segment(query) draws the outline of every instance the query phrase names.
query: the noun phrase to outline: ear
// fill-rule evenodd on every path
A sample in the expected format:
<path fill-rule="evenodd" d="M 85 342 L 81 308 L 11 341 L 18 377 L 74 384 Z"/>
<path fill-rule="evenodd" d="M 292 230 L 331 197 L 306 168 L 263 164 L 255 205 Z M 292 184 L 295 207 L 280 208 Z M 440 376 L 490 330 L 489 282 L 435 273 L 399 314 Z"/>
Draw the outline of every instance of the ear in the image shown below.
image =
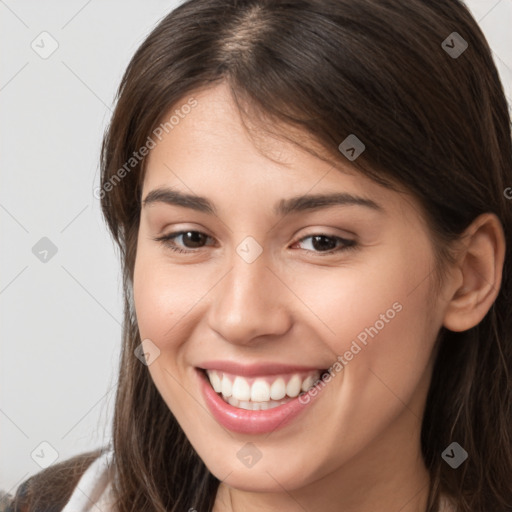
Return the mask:
<path fill-rule="evenodd" d="M 443 326 L 452 331 L 465 331 L 477 325 L 485 316 L 497 297 L 501 283 L 505 252 L 505 238 L 501 223 L 497 216 L 491 213 L 485 213 L 476 218 L 465 231 L 462 238 L 462 249 L 458 259 L 458 272 L 459 278 L 453 287 L 449 301 L 445 310 Z"/>

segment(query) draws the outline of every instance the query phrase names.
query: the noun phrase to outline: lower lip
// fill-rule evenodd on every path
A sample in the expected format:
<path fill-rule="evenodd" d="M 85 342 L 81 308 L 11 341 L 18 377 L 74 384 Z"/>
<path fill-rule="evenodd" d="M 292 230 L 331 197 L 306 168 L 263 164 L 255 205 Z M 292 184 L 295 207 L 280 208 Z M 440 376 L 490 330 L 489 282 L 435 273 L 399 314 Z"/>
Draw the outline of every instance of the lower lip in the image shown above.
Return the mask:
<path fill-rule="evenodd" d="M 254 411 L 237 408 L 225 402 L 219 394 L 215 392 L 210 383 L 207 376 L 200 370 L 196 370 L 199 375 L 201 383 L 201 388 L 207 405 L 212 414 L 219 423 L 231 431 L 246 434 L 257 434 L 268 433 L 283 427 L 288 424 L 310 405 L 312 401 L 318 397 L 318 393 L 315 397 L 309 395 L 307 404 L 301 403 L 297 397 L 284 404 L 271 409 Z"/>

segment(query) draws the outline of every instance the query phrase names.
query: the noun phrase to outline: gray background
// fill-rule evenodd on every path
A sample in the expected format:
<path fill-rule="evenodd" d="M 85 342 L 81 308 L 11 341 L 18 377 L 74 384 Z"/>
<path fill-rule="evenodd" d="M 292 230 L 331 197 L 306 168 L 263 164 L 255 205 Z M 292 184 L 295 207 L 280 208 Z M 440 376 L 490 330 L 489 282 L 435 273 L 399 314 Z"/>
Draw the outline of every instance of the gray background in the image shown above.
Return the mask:
<path fill-rule="evenodd" d="M 0 0 L 0 110 L 2 118 L 0 144 L 0 218 L 2 230 L 0 288 L 1 325 L 0 368 L 0 488 L 12 492 L 20 482 L 49 464 L 109 443 L 116 383 L 122 316 L 120 271 L 116 251 L 108 235 L 93 191 L 99 184 L 99 152 L 102 135 L 110 117 L 115 91 L 125 68 L 138 45 L 161 18 L 180 2 L 156 0 L 134 1 L 107 0 L 39 1 Z M 493 50 L 509 101 L 512 96 L 512 0 L 471 0 L 467 3 L 484 31 Z M 46 236 L 57 249 L 54 255 L 42 238 Z M 58 43 L 56 51 L 45 59 L 39 55 L 52 49 Z"/>

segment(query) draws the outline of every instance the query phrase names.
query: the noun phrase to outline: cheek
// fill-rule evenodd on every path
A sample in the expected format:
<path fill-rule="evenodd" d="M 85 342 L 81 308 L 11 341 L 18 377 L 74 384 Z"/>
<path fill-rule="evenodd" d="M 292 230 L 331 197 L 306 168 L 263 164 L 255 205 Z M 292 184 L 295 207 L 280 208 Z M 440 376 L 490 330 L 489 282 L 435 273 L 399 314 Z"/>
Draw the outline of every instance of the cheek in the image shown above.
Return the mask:
<path fill-rule="evenodd" d="M 357 338 L 364 343 L 365 338 L 370 338 L 369 330 L 375 335 L 375 327 L 380 333 L 388 329 L 390 325 L 402 323 L 406 315 L 410 321 L 410 316 L 403 313 L 407 309 L 411 313 L 409 305 L 416 301 L 417 307 L 423 302 L 420 290 L 414 297 L 409 295 L 414 276 L 410 276 L 404 271 L 396 272 L 388 268 L 378 268 L 362 267 L 358 269 L 350 268 L 329 268 L 327 272 L 304 272 L 299 279 L 295 281 L 294 292 L 304 306 L 304 318 L 310 318 L 309 322 L 318 325 L 319 331 L 325 334 L 324 338 L 339 354 L 348 349 L 352 340 Z M 417 313 L 422 314 L 422 308 L 418 307 Z"/>
<path fill-rule="evenodd" d="M 332 386 L 325 388 L 331 421 L 322 426 L 324 439 L 329 440 L 324 456 L 336 465 L 342 457 L 348 457 L 382 432 L 401 415 L 405 403 L 421 417 L 420 399 L 425 389 L 423 377 L 428 366 L 435 336 L 435 326 L 429 324 L 427 312 L 430 262 L 426 252 L 417 254 L 415 258 L 407 252 L 396 250 L 387 258 L 382 255 L 364 266 L 332 269 L 327 272 L 303 275 L 296 283 L 295 292 L 309 308 L 303 315 L 318 327 L 317 335 L 339 359 L 331 365 Z M 345 440 L 343 446 L 335 443 L 340 437 Z"/>
<path fill-rule="evenodd" d="M 304 310 L 304 318 L 310 318 L 318 327 L 318 333 L 323 333 L 323 340 L 336 355 L 344 357 L 350 378 L 362 382 L 368 380 L 370 370 L 381 371 L 393 385 L 414 386 L 412 380 L 419 379 L 428 362 L 435 337 L 436 326 L 430 324 L 428 318 L 428 288 L 431 283 L 431 261 L 427 245 L 420 247 L 420 240 L 414 250 L 400 247 L 372 258 L 370 263 L 337 268 L 316 269 L 312 272 L 305 272 L 294 283 L 294 292 L 308 308 Z M 396 372 L 400 368 L 405 372 Z"/>
<path fill-rule="evenodd" d="M 188 320 L 195 316 L 198 303 L 205 293 L 205 286 L 202 280 L 197 278 L 197 273 L 193 265 L 176 267 L 163 260 L 161 255 L 157 257 L 148 250 L 141 248 L 137 255 L 134 272 L 134 283 L 133 287 L 135 308 L 141 339 L 149 338 L 162 350 L 168 350 L 173 348 L 173 340 L 180 339 L 179 333 L 186 327 L 185 317 Z"/>
<path fill-rule="evenodd" d="M 197 428 L 187 412 L 190 408 L 190 397 L 183 393 L 182 383 L 188 378 L 184 372 L 185 366 L 183 345 L 190 336 L 190 323 L 195 321 L 198 310 L 198 301 L 205 293 L 199 281 L 192 278 L 193 266 L 179 271 L 159 254 L 155 254 L 150 248 L 139 247 L 134 270 L 133 291 L 135 309 L 141 340 L 149 339 L 160 351 L 159 356 L 148 366 L 148 370 L 158 391 L 185 431 L 192 432 Z"/>

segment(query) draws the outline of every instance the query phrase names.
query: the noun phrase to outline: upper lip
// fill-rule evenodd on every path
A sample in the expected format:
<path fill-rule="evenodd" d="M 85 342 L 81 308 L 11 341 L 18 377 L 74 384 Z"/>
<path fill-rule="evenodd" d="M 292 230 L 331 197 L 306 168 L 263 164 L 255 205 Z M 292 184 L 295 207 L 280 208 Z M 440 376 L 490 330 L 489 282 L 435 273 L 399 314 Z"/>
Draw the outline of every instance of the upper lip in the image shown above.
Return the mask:
<path fill-rule="evenodd" d="M 202 363 L 197 367 L 206 370 L 219 370 L 230 374 L 250 377 L 250 376 L 283 374 L 319 370 L 323 368 L 310 366 L 284 364 L 273 362 L 262 362 L 246 364 L 242 364 L 234 361 L 224 360 L 215 360 Z"/>

